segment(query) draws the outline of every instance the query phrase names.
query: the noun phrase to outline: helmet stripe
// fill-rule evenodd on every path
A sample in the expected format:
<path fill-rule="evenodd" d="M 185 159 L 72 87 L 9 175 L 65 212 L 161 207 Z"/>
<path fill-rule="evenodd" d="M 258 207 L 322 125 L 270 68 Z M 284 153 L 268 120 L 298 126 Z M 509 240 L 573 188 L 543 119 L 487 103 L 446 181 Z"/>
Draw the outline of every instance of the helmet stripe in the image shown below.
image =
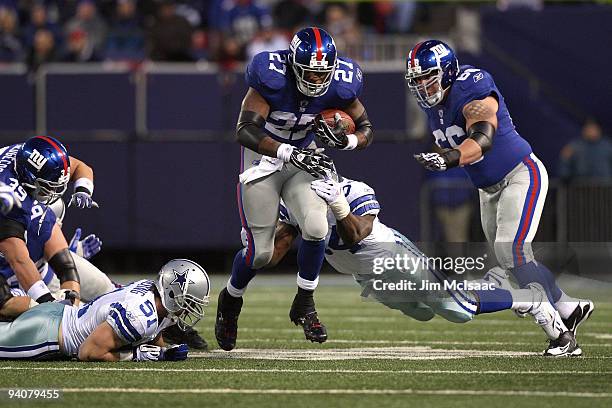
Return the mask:
<path fill-rule="evenodd" d="M 35 136 L 44 140 L 53 146 L 57 151 L 62 159 L 64 168 L 64 171 L 67 176 L 68 172 L 68 167 L 67 160 L 63 152 L 55 142 L 49 138 L 44 136 Z"/>
<path fill-rule="evenodd" d="M 410 64 L 411 68 L 414 68 L 414 64 L 415 56 L 418 51 L 418 50 L 423 43 L 424 42 L 420 42 L 412 49 L 411 56 L 411 62 Z"/>
<path fill-rule="evenodd" d="M 314 27 L 312 27 L 313 32 L 314 32 L 317 50 L 317 61 L 321 61 L 323 56 L 322 55 L 322 42 L 320 32 L 318 28 Z"/>

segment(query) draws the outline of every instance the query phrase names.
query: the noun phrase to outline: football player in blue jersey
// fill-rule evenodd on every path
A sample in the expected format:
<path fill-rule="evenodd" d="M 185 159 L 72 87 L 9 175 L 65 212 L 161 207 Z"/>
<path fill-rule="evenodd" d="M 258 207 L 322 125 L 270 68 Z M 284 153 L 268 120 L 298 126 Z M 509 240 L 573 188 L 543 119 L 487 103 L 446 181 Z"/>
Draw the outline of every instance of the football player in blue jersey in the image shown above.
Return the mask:
<path fill-rule="evenodd" d="M 22 205 L 13 207 L 9 212 L 0 216 L 0 251 L 18 278 L 21 286 L 32 299 L 39 303 L 53 301 L 54 299 L 31 259 L 26 244 L 26 232 L 34 221 L 40 227 L 45 218 L 51 213 L 46 205 L 58 199 L 64 193 L 71 178 L 81 182 L 76 188 L 73 197 L 75 204 L 85 207 L 94 205 L 91 195 L 92 189 L 83 185 L 86 178 L 88 186 L 93 186 L 93 171 L 81 162 L 69 156 L 64 146 L 56 139 L 46 136 L 36 136 L 21 144 L 12 145 L 0 149 L 0 181 L 10 187 Z M 66 248 L 49 259 L 49 263 L 58 275 L 61 282 L 68 281 L 80 282 L 75 264 L 69 250 Z M 40 205 L 41 214 L 37 221 L 32 220 L 32 212 Z M 73 165 L 75 172 L 70 172 Z"/>
<path fill-rule="evenodd" d="M 289 49 L 257 54 L 247 67 L 245 77 L 249 87 L 242 104 L 236 130 L 238 142 L 242 145 L 240 182 L 237 187 L 237 197 L 242 226 L 247 236 L 247 246 L 236 254 L 231 275 L 226 287 L 220 292 L 215 330 L 217 340 L 221 348 L 228 351 L 235 347 L 237 335 L 237 322 L 247 285 L 257 271 L 269 263 L 274 249 L 274 235 L 281 197 L 299 221 L 303 240 L 298 253 L 297 292 L 289 313 L 290 320 L 303 328 L 307 339 L 316 342 L 324 342 L 327 338 L 326 327 L 319 322 L 313 297 L 324 256 L 325 238 L 328 230 L 326 203 L 311 190 L 310 182 L 329 171 L 333 164 L 329 158 L 319 153 L 314 142 L 315 135 L 327 146 L 343 149 L 363 149 L 372 142 L 372 128 L 364 107 L 359 99 L 363 84 L 363 75 L 358 65 L 350 59 L 339 57 L 332 37 L 322 29 L 310 27 L 295 33 Z M 328 126 L 318 114 L 328 108 L 342 109 L 352 117 L 356 125 L 355 134 L 346 134 L 341 128 Z"/>
<path fill-rule="evenodd" d="M 545 266 L 534 259 L 531 243 L 536 233 L 548 187 L 548 177 L 545 167 L 533 152 L 529 144 L 516 130 L 503 97 L 489 73 L 473 66 L 460 66 L 453 50 L 445 42 L 429 40 L 417 44 L 408 54 L 405 75 L 409 88 L 428 118 L 428 122 L 440 151 L 415 155 L 416 160 L 428 170 L 441 171 L 458 166 L 463 167 L 479 191 L 482 225 L 487 240 L 493 247 L 500 266 L 513 274 L 520 286 L 524 287 L 533 282 L 541 284 L 546 290 L 548 298 L 562 317 L 567 331 L 549 344 L 548 355 L 580 350 L 575 341 L 576 328 L 590 316 L 594 306 L 591 301 L 569 297 L 557 285 L 553 275 Z"/>

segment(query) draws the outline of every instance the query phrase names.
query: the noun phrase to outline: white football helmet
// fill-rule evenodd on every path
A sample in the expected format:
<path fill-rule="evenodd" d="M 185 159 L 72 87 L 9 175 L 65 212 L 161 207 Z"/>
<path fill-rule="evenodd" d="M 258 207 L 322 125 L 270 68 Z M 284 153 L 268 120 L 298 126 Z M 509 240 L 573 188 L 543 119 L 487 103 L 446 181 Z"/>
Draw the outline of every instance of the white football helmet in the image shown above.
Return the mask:
<path fill-rule="evenodd" d="M 173 259 L 167 263 L 161 268 L 155 285 L 160 295 L 162 304 L 169 314 L 169 318 L 175 321 L 181 330 L 185 330 L 189 327 L 193 327 L 204 315 L 204 308 L 209 304 L 210 281 L 206 272 L 201 266 L 194 262 L 186 259 Z"/>

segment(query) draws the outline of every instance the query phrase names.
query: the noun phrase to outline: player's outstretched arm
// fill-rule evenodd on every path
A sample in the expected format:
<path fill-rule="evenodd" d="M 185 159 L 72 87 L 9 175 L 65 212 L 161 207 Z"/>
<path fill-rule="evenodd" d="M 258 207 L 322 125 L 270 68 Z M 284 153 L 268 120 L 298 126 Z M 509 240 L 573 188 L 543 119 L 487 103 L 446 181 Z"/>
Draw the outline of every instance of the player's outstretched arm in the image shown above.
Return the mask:
<path fill-rule="evenodd" d="M 368 118 L 366 110 L 363 104 L 357 99 L 355 99 L 352 104 L 347 107 L 345 111 L 353 120 L 355 124 L 355 135 L 357 138 L 357 144 L 356 149 L 364 149 L 372 143 L 373 139 L 373 132 L 372 125 Z"/>
<path fill-rule="evenodd" d="M 366 215 L 360 216 L 351 213 L 341 220 L 337 220 L 337 228 L 338 234 L 342 240 L 347 245 L 353 245 L 361 241 L 371 233 L 375 216 L 371 215 Z"/>
<path fill-rule="evenodd" d="M 4 239 L 0 240 L 0 251 L 5 257 L 23 289 L 27 292 L 28 296 L 40 303 L 51 301 L 55 300 L 42 280 L 40 274 L 32 260 L 30 258 L 28 250 L 24 240 L 15 236 L 11 236 Z M 6 223 L 2 226 L 14 226 L 17 230 L 21 224 L 15 222 L 10 224 Z"/>
<path fill-rule="evenodd" d="M 78 355 L 78 359 L 81 361 L 119 361 L 121 356 L 118 350 L 126 344 L 117 336 L 112 327 L 107 322 L 103 322 L 88 336 L 79 348 Z"/>
<path fill-rule="evenodd" d="M 44 249 L 44 255 L 60 281 L 60 288 L 64 290 L 74 291 L 78 295 L 80 292 L 80 280 L 76 265 L 68 248 L 68 244 L 59 225 L 55 223 L 50 237 L 45 244 Z"/>
<path fill-rule="evenodd" d="M 497 126 L 497 113 L 499 106 L 498 102 L 493 96 L 489 96 L 481 100 L 474 100 L 466 104 L 463 109 L 463 114 L 466 121 L 466 131 L 468 138 L 456 148 L 460 151 L 459 165 L 469 164 L 481 158 L 492 147 L 493 139 Z"/>
<path fill-rule="evenodd" d="M 85 208 L 98 207 L 98 205 L 92 198 L 94 187 L 94 174 L 93 169 L 82 161 L 74 157 L 70 157 L 71 175 L 71 181 L 74 181 L 74 192 L 68 205 L 69 207 L 74 205 L 80 208 Z"/>
<path fill-rule="evenodd" d="M 285 256 L 290 249 L 298 234 L 298 230 L 291 225 L 278 221 L 275 233 L 274 244 L 274 251 L 271 259 L 266 268 L 271 268 L 276 266 Z"/>

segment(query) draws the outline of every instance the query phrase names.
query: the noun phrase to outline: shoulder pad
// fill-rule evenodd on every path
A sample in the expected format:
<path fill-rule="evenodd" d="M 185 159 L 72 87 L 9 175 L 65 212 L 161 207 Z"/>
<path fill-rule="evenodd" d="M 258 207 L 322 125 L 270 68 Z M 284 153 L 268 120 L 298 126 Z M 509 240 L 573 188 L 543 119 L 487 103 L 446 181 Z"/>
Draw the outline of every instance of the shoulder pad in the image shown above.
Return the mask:
<path fill-rule="evenodd" d="M 375 195 L 375 191 L 368 185 L 362 182 L 349 180 L 348 182 L 344 183 L 342 187 L 352 213 L 356 215 L 376 215 L 380 210 L 380 205 Z"/>
<path fill-rule="evenodd" d="M 482 99 L 494 92 L 498 92 L 491 75 L 486 71 L 470 66 L 463 66 L 458 77 L 455 82 L 459 87 L 463 95 L 463 99 L 467 101 L 469 100 Z"/>
<path fill-rule="evenodd" d="M 287 80 L 287 70 L 290 69 L 287 64 L 287 52 L 284 50 L 276 52 L 261 52 L 254 57 L 247 67 L 245 75 L 247 84 L 252 87 L 265 96 L 266 92 L 272 91 L 276 91 L 284 87 Z"/>
<path fill-rule="evenodd" d="M 360 96 L 363 88 L 363 73 L 358 63 L 348 58 L 340 57 L 339 59 L 338 66 L 335 71 L 334 76 L 334 82 L 336 82 L 337 95 L 341 99 L 347 101 L 352 101 Z"/>

